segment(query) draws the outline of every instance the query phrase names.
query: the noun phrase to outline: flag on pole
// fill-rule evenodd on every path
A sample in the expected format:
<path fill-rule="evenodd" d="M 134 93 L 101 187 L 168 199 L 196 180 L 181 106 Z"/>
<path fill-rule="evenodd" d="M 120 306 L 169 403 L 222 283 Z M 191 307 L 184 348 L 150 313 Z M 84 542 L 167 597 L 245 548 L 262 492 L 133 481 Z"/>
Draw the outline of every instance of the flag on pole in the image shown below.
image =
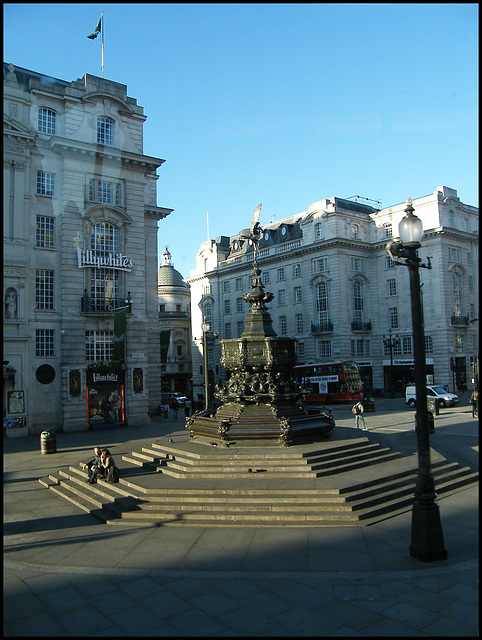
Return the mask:
<path fill-rule="evenodd" d="M 98 35 L 101 31 L 101 29 L 102 15 L 101 18 L 99 20 L 93 33 L 87 36 L 87 38 L 94 40 Z"/>

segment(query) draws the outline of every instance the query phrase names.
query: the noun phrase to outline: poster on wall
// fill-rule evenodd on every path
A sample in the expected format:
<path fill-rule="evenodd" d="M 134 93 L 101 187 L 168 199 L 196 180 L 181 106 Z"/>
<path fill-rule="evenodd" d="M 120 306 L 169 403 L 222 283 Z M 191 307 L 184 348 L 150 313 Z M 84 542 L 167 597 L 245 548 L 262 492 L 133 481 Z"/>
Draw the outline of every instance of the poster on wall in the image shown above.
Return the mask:
<path fill-rule="evenodd" d="M 12 391 L 8 392 L 8 414 L 16 414 L 25 413 L 24 393 L 23 389 L 18 391 Z"/>
<path fill-rule="evenodd" d="M 124 372 L 125 371 L 121 370 L 117 372 L 101 371 L 87 371 L 87 417 L 89 426 L 93 427 L 97 425 L 121 425 L 125 424 L 125 395 Z"/>

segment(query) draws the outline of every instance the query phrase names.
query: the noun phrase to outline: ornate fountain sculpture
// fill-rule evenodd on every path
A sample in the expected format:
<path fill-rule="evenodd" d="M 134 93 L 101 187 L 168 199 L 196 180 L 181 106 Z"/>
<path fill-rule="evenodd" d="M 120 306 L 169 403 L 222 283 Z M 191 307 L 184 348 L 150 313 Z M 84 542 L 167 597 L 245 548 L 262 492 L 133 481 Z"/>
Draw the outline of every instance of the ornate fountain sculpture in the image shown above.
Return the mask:
<path fill-rule="evenodd" d="M 192 439 L 219 444 L 278 444 L 287 445 L 316 436 L 328 436 L 335 426 L 332 416 L 324 412 L 318 412 L 310 415 L 302 403 L 303 391 L 293 374 L 293 368 L 297 360 L 297 340 L 291 337 L 278 336 L 274 330 L 267 305 L 275 296 L 264 290 L 256 257 L 262 230 L 258 222 L 261 204 L 253 213 L 249 238 L 254 246 L 251 292 L 243 294 L 243 299 L 250 304 L 243 333 L 240 338 L 220 340 L 221 362 L 228 374 L 227 380 L 214 394 L 221 404 L 213 415 L 207 409 L 197 413 L 187 420 L 186 426 Z"/>

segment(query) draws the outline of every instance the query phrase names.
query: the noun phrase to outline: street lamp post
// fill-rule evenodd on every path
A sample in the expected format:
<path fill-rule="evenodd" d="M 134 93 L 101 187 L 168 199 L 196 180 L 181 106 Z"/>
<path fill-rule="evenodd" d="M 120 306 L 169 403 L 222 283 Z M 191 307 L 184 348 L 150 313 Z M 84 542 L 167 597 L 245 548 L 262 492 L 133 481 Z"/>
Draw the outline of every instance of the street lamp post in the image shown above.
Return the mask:
<path fill-rule="evenodd" d="M 394 385 L 393 364 L 393 348 L 399 344 L 400 344 L 400 338 L 398 334 L 392 337 L 392 330 L 390 327 L 388 331 L 388 336 L 383 336 L 383 342 L 385 346 L 389 348 L 390 358 L 390 392 L 391 398 L 395 397 Z"/>
<path fill-rule="evenodd" d="M 425 341 L 421 305 L 420 277 L 419 272 L 420 267 L 431 269 L 430 259 L 427 265 L 423 265 L 417 254 L 423 232 L 422 220 L 413 215 L 414 208 L 409 197 L 405 211 L 406 215 L 401 221 L 399 226 L 400 242 L 390 242 L 386 248 L 390 255 L 403 258 L 406 262 L 394 262 L 408 267 L 410 278 L 411 309 L 412 313 L 416 402 L 417 410 L 415 417 L 418 459 L 418 471 L 412 515 L 411 543 L 409 549 L 411 556 L 425 562 L 447 559 L 447 553 L 444 544 L 439 508 L 435 501 L 436 495 L 433 475 L 431 471 L 429 429 L 426 389 Z"/>

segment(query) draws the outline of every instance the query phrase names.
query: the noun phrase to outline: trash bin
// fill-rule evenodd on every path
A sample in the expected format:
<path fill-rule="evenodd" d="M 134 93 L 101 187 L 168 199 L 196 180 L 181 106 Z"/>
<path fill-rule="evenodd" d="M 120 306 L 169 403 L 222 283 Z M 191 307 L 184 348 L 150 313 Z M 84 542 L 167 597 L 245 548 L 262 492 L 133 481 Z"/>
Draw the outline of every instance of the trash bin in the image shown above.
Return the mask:
<path fill-rule="evenodd" d="M 44 454 L 57 453 L 56 444 L 56 434 L 52 431 L 43 431 L 40 436 L 41 453 Z"/>
<path fill-rule="evenodd" d="M 361 400 L 365 412 L 374 412 L 375 410 L 375 402 L 373 397 L 365 397 Z"/>

